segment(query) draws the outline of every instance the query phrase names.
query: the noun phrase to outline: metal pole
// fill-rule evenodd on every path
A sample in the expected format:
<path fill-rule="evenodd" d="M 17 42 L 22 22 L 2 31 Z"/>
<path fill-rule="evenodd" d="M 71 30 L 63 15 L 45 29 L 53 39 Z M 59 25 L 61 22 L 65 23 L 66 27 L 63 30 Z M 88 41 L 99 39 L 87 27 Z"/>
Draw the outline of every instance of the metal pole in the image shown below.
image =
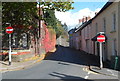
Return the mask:
<path fill-rule="evenodd" d="M 11 34 L 9 34 L 9 65 L 11 65 Z"/>
<path fill-rule="evenodd" d="M 102 56 L 102 42 L 100 42 L 100 66 L 101 70 L 103 67 Z"/>
<path fill-rule="evenodd" d="M 38 53 L 40 56 L 41 52 L 41 23 L 40 16 L 41 12 L 40 9 L 41 11 L 40 5 L 40 1 L 39 4 L 39 39 L 38 44 L 40 44 L 38 48 Z"/>
<path fill-rule="evenodd" d="M 41 37 L 41 21 L 40 19 L 41 13 L 40 3 L 40 1 L 39 4 L 39 37 Z"/>

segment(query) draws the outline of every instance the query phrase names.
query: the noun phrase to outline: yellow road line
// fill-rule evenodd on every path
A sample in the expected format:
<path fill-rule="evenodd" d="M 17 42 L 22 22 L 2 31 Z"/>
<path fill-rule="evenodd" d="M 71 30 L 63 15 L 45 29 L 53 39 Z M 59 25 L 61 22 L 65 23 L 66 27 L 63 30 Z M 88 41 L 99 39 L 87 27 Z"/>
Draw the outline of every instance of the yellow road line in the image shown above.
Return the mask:
<path fill-rule="evenodd" d="M 88 72 L 90 75 L 90 73 L 94 74 L 98 74 L 98 73 L 91 71 L 90 71 L 88 67 L 84 67 L 83 70 L 84 71 Z"/>

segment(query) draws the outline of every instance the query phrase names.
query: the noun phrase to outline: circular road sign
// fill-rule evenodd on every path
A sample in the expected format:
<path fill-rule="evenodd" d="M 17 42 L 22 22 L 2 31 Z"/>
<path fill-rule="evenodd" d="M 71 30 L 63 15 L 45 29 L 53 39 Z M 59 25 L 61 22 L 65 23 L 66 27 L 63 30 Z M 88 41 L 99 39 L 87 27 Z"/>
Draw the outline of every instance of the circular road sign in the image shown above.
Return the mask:
<path fill-rule="evenodd" d="M 100 42 L 105 42 L 105 36 L 104 35 L 100 35 L 97 37 L 97 41 Z"/>
<path fill-rule="evenodd" d="M 6 27 L 6 33 L 11 34 L 13 32 L 13 28 L 11 27 Z"/>

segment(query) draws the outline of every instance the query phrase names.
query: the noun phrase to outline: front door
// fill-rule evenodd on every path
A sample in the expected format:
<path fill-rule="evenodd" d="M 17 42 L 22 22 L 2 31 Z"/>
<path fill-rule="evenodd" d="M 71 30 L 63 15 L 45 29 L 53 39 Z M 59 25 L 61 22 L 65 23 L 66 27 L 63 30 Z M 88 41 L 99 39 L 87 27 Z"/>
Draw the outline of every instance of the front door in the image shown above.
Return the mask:
<path fill-rule="evenodd" d="M 107 59 L 107 40 L 104 44 L 103 42 L 103 61 L 106 61 Z"/>

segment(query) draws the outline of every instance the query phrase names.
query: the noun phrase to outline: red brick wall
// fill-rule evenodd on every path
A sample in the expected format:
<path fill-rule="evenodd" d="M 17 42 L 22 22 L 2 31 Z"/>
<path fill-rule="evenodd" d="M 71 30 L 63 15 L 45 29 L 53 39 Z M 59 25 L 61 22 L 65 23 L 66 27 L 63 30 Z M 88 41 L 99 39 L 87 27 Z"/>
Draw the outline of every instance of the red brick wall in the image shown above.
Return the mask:
<path fill-rule="evenodd" d="M 25 55 L 23 56 L 29 56 L 30 57 L 36 55 L 44 54 L 51 51 L 55 48 L 56 42 L 56 35 L 55 31 L 51 28 L 47 28 L 47 27 L 43 22 L 43 27 L 41 29 L 41 38 L 40 36 L 37 41 L 37 38 L 37 37 L 33 35 L 30 34 L 30 39 L 28 40 L 32 40 L 31 41 L 29 49 L 23 50 L 21 48 L 22 52 L 19 52 L 18 50 L 17 54 L 14 54 L 11 56 L 15 57 L 13 56 L 17 57 L 17 55 L 19 60 L 19 56 L 23 55 L 21 56 Z M 5 52 L 0 52 L 0 55 L 7 55 L 8 53 L 9 52 L 3 53 Z M 26 50 L 30 52 L 28 52 L 26 54 Z M 14 53 L 13 49 L 12 47 L 12 50 Z M 17 51 L 17 48 L 16 49 Z"/>
<path fill-rule="evenodd" d="M 45 27 L 47 26 L 45 24 L 44 26 L 45 36 L 43 42 L 42 42 L 44 46 L 45 50 L 45 52 L 48 52 L 54 49 L 56 44 L 56 35 L 53 29 Z"/>

